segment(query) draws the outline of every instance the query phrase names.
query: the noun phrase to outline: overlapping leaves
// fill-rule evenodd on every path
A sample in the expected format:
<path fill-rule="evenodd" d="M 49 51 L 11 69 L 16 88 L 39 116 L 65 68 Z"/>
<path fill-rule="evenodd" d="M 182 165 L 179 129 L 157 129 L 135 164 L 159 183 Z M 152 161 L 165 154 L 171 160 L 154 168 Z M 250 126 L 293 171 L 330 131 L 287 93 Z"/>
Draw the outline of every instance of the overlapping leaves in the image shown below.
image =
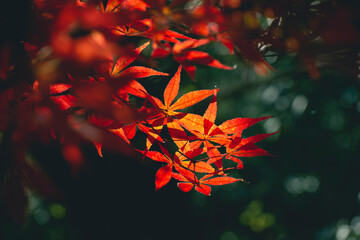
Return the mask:
<path fill-rule="evenodd" d="M 173 103 L 178 93 L 180 79 L 181 65 L 174 76 L 169 82 L 164 92 L 164 104 L 159 99 L 149 95 L 147 97 L 152 106 L 147 107 L 152 109 L 157 113 L 149 119 L 144 119 L 144 124 L 154 131 L 148 132 L 148 138 L 145 150 L 140 151 L 146 156 L 152 160 L 162 162 L 166 164 L 158 170 L 155 181 L 156 189 L 163 187 L 173 178 L 180 181 L 178 185 L 181 190 L 188 191 L 195 185 L 195 190 L 210 196 L 211 189 L 210 185 L 223 185 L 235 182 L 241 180 L 226 176 L 229 169 L 240 169 L 243 167 L 241 157 L 247 157 L 265 155 L 271 155 L 254 144 L 272 134 L 264 134 L 246 138 L 241 137 L 243 130 L 260 121 L 269 118 L 267 117 L 257 118 L 253 119 L 249 118 L 238 118 L 226 121 L 218 126 L 215 124 L 217 108 L 217 102 L 216 95 L 219 89 L 193 91 L 184 95 Z M 179 109 L 184 109 L 201 101 L 211 96 L 213 97 L 204 115 L 202 116 L 190 113 L 178 112 Z M 161 136 L 165 126 L 172 139 L 165 141 L 160 141 L 154 138 L 153 134 Z M 223 159 L 229 159 L 237 163 L 237 166 L 226 168 L 223 167 Z M 171 154 L 168 146 L 174 146 Z M 223 153 L 219 150 L 222 147 L 227 150 Z M 158 148 L 158 151 L 153 151 L 149 148 Z M 203 175 L 199 180 L 199 175 Z"/>

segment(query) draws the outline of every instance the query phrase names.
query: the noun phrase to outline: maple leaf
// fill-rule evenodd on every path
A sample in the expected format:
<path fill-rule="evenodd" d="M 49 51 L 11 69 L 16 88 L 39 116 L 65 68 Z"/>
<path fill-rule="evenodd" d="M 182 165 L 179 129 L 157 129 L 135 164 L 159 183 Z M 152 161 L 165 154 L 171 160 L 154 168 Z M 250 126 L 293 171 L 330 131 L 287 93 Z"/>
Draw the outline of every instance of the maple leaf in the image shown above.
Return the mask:
<path fill-rule="evenodd" d="M 211 185 L 216 186 L 230 184 L 238 181 L 242 181 L 242 179 L 237 179 L 232 177 L 224 176 L 217 177 L 211 178 L 214 174 L 210 174 L 206 175 L 200 179 L 199 179 L 194 175 L 193 174 L 192 178 L 188 175 L 184 176 L 181 171 L 181 173 L 180 174 L 176 173 L 172 173 L 172 177 L 180 181 L 177 185 L 181 191 L 186 192 L 190 191 L 195 185 L 195 190 L 205 195 L 210 196 L 211 192 L 211 186 L 208 185 Z"/>
<path fill-rule="evenodd" d="M 167 184 L 171 179 L 172 170 L 175 165 L 175 168 L 179 168 L 180 162 L 179 158 L 175 155 L 171 156 L 167 149 L 160 144 L 159 145 L 161 149 L 162 153 L 155 151 L 139 151 L 141 152 L 147 157 L 155 161 L 163 162 L 167 164 L 166 165 L 162 167 L 157 171 L 155 179 L 155 190 L 159 190 L 159 189 Z"/>
<path fill-rule="evenodd" d="M 110 78 L 108 82 L 114 89 L 119 89 L 117 93 L 119 95 L 130 93 L 136 96 L 142 97 L 146 97 L 146 90 L 141 84 L 134 80 L 138 78 L 143 78 L 151 76 L 167 76 L 167 73 L 160 72 L 150 68 L 138 66 L 127 67 L 134 62 L 141 52 L 144 49 L 148 46 L 150 42 L 147 42 L 130 52 L 126 55 L 119 57 L 113 64 L 109 64 L 109 72 Z M 112 61 L 112 57 L 108 59 Z"/>
<path fill-rule="evenodd" d="M 162 149 L 162 153 L 154 151 L 147 151 L 142 153 L 144 153 L 146 157 L 151 158 L 152 160 L 166 163 L 166 165 L 160 168 L 157 172 L 155 178 L 155 190 L 159 190 L 159 189 L 167 184 L 171 179 L 171 175 L 173 166 L 174 166 L 174 162 L 168 151 L 164 148 Z"/>
<path fill-rule="evenodd" d="M 220 169 L 222 169 L 222 157 L 218 149 L 214 146 L 213 142 L 222 145 L 226 144 L 228 141 L 228 136 L 215 125 L 216 114 L 217 110 L 217 105 L 216 94 L 219 90 L 215 88 L 213 98 L 205 112 L 203 117 L 193 114 L 179 120 L 180 124 L 195 136 L 187 138 L 192 141 L 182 147 L 192 149 L 200 147 L 203 143 L 204 148 L 207 149 L 207 154 L 210 158 L 208 162 L 210 164 L 215 162 L 215 165 Z M 176 137 L 176 133 L 173 129 L 169 128 L 169 132 L 172 137 Z"/>
<path fill-rule="evenodd" d="M 157 190 L 166 185 L 171 179 L 173 167 L 178 171 L 183 173 L 184 175 L 189 176 L 194 175 L 191 171 L 195 172 L 206 173 L 210 174 L 215 173 L 215 169 L 209 164 L 202 161 L 198 161 L 192 160 L 196 157 L 200 155 L 204 152 L 204 149 L 198 149 L 190 150 L 186 152 L 182 152 L 178 151 L 172 156 L 167 149 L 163 145 L 159 143 L 161 153 L 156 151 L 140 151 L 145 156 L 155 161 L 167 163 L 157 171 L 155 179 L 155 186 L 156 190 Z"/>
<path fill-rule="evenodd" d="M 148 134 L 147 135 L 146 146 L 148 150 L 152 145 L 156 139 L 156 133 L 158 136 L 165 124 L 172 129 L 178 129 L 178 136 L 187 136 L 183 129 L 182 129 L 178 123 L 174 122 L 177 118 L 182 118 L 186 117 L 187 113 L 180 113 L 174 110 L 185 108 L 194 104 L 198 102 L 211 95 L 211 91 L 207 90 L 202 90 L 193 92 L 186 94 L 173 104 L 172 104 L 178 92 L 180 79 L 181 65 L 178 70 L 167 86 L 164 92 L 164 104 L 158 99 L 149 95 L 148 98 L 153 105 L 156 106 L 155 111 L 157 111 L 157 115 L 153 118 L 145 119 L 146 123 L 151 125 L 150 131 L 144 132 Z M 180 142 L 175 137 L 174 139 L 176 144 L 179 146 Z M 184 144 L 187 141 L 183 141 Z"/>
<path fill-rule="evenodd" d="M 156 118 L 151 121 L 152 127 L 157 127 L 161 130 L 162 126 L 174 121 L 175 119 L 184 118 L 188 114 L 184 113 L 178 112 L 178 110 L 184 109 L 193 105 L 197 103 L 214 94 L 214 90 L 202 90 L 194 91 L 187 93 L 174 102 L 175 99 L 178 93 L 180 82 L 180 75 L 182 68 L 181 64 L 173 77 L 169 82 L 164 92 L 164 103 L 157 98 L 150 95 L 148 95 L 148 99 L 157 110 L 159 114 Z"/>
<path fill-rule="evenodd" d="M 234 138 L 226 147 L 226 151 L 225 158 L 233 161 L 238 164 L 237 167 L 239 169 L 243 168 L 243 163 L 240 159 L 240 157 L 244 157 L 267 156 L 274 156 L 266 151 L 256 146 L 255 143 L 260 141 L 275 134 L 279 132 L 278 130 L 277 132 L 265 134 L 260 134 L 246 138 L 241 138 L 240 134 L 234 137 Z"/>
<path fill-rule="evenodd" d="M 208 43 L 209 41 L 208 39 L 204 39 L 198 40 L 192 39 L 190 40 L 186 40 L 182 42 L 175 43 L 175 44 L 172 50 L 173 56 L 176 61 L 182 64 L 185 70 L 194 81 L 195 75 L 196 69 L 197 69 L 194 63 L 201 64 L 216 68 L 228 70 L 232 70 L 234 68 L 224 65 L 214 58 L 208 54 L 208 53 L 196 50 L 190 50 Z"/>
<path fill-rule="evenodd" d="M 225 122 L 219 126 L 215 125 L 216 114 L 217 108 L 216 93 L 215 93 L 212 100 L 207 109 L 203 117 L 193 114 L 189 114 L 185 117 L 178 120 L 181 125 L 193 134 L 193 136 L 183 136 L 182 140 L 187 141 L 178 147 L 182 149 L 193 149 L 201 147 L 203 145 L 209 158 L 210 159 L 206 162 L 210 164 L 214 163 L 221 172 L 223 170 L 222 159 L 222 155 L 215 144 L 226 147 L 226 153 L 225 157 L 237 163 L 238 164 L 237 168 L 240 169 L 243 167 L 242 161 L 238 157 L 248 157 L 266 155 L 271 155 L 253 144 L 271 135 L 258 135 L 245 139 L 241 138 L 242 131 L 252 125 L 270 117 L 254 118 L 236 118 Z M 174 138 L 179 138 L 179 130 L 169 128 L 170 135 Z"/>
<path fill-rule="evenodd" d="M 113 65 L 109 65 L 109 71 L 110 77 L 107 82 L 115 90 L 115 96 L 120 99 L 125 101 L 129 101 L 129 94 L 142 98 L 146 98 L 148 94 L 145 88 L 137 81 L 135 79 L 139 78 L 143 78 L 156 75 L 165 76 L 169 74 L 163 73 L 152 69 L 140 66 L 135 66 L 127 68 L 137 57 L 144 48 L 149 45 L 149 41 L 141 46 L 135 49 L 131 54 L 120 57 Z"/>
<path fill-rule="evenodd" d="M 178 151 L 174 154 L 177 155 L 180 162 L 182 166 L 195 172 L 200 173 L 206 173 L 210 174 L 211 173 L 215 173 L 215 169 L 209 164 L 208 163 L 201 160 L 195 160 L 196 157 L 207 151 L 207 149 L 203 148 L 193 148 L 182 152 Z"/>
<path fill-rule="evenodd" d="M 251 126 L 256 123 L 266 119 L 271 118 L 271 116 L 265 116 L 267 117 L 255 118 L 237 118 L 225 121 L 225 122 L 220 125 L 219 124 L 219 129 L 225 133 L 229 134 L 230 135 L 239 135 L 241 136 L 242 131 L 247 128 Z"/>

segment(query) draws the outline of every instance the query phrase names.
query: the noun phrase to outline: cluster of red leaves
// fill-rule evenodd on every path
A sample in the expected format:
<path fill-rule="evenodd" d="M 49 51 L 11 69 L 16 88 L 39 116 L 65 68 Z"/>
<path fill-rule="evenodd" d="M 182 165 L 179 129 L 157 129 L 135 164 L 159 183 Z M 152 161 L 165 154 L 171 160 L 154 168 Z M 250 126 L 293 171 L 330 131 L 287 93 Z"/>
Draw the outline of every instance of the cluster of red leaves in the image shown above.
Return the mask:
<path fill-rule="evenodd" d="M 179 90 L 181 65 L 178 70 L 168 84 L 164 92 L 164 103 L 160 100 L 150 95 L 145 96 L 151 105 L 148 109 L 151 109 L 152 115 L 148 118 L 138 122 L 139 129 L 147 134 L 146 146 L 145 150 L 141 151 L 144 155 L 156 161 L 163 162 L 167 164 L 160 168 L 156 175 L 156 189 L 163 187 L 173 178 L 181 181 L 177 186 L 183 191 L 189 191 L 194 185 L 196 190 L 206 195 L 210 195 L 211 188 L 207 185 L 222 185 L 232 183 L 240 180 L 228 176 L 225 172 L 231 169 L 241 169 L 243 165 L 239 157 L 250 157 L 270 154 L 253 144 L 273 134 L 266 134 L 258 135 L 248 138 L 241 138 L 242 131 L 248 127 L 269 117 L 258 118 L 254 119 L 248 118 L 238 118 L 227 121 L 218 126 L 215 123 L 217 108 L 216 95 L 219 89 L 207 90 L 200 90 L 187 93 L 174 102 Z M 177 111 L 189 107 L 210 96 L 214 96 L 203 116 Z M 176 147 L 172 154 L 170 153 L 169 144 L 160 137 L 165 127 Z M 237 167 L 223 168 L 223 158 L 229 159 L 237 163 Z M 129 129 L 134 130 L 134 125 L 128 128 L 126 125 L 122 128 L 125 136 L 133 137 L 134 133 L 127 131 Z M 160 151 L 150 151 L 155 141 L 159 147 Z M 207 174 L 199 180 L 197 178 L 197 174 Z M 225 153 L 220 153 L 220 147 L 225 147 Z"/>
<path fill-rule="evenodd" d="M 156 189 L 163 187 L 173 178 L 179 181 L 178 186 L 182 191 L 196 190 L 210 196 L 211 186 L 228 184 L 242 180 L 228 176 L 229 169 L 242 169 L 243 165 L 240 158 L 265 155 L 270 155 L 254 144 L 272 134 L 263 134 L 243 139 L 241 131 L 266 118 L 238 118 L 227 121 L 219 125 L 215 124 L 217 108 L 217 93 L 219 89 L 200 90 L 187 93 L 176 100 L 180 85 L 180 77 L 182 69 L 195 81 L 197 64 L 225 70 L 232 69 L 198 48 L 212 41 L 219 41 L 233 54 L 236 47 L 253 61 L 268 66 L 254 46 L 244 39 L 234 45 L 227 28 L 234 20 L 227 20 L 221 8 L 232 2 L 224 1 L 220 4 L 212 4 L 209 0 L 191 7 L 191 0 L 171 1 L 170 5 L 160 0 L 135 0 L 81 1 L 35 0 L 29 10 L 33 18 L 29 19 L 31 32 L 28 36 L 12 41 L 2 41 L 0 48 L 0 123 L 2 156 L 6 159 L 4 195 L 10 200 L 7 205 L 15 221 L 21 222 L 21 211 L 16 206 L 24 204 L 28 187 L 43 194 L 55 194 L 43 173 L 34 166 L 27 156 L 28 149 L 38 142 L 45 144 L 55 140 L 61 144 L 63 157 L 69 164 L 75 174 L 86 161 L 80 146 L 84 141 L 94 143 L 101 157 L 104 149 L 115 151 L 134 158 L 140 153 L 145 157 L 165 164 L 157 171 L 155 181 Z M 155 70 L 154 58 L 172 57 L 180 66 L 165 88 L 163 101 L 149 94 L 141 83 L 143 78 L 168 76 L 168 74 Z M 211 96 L 211 101 L 203 116 L 181 111 Z M 145 136 L 143 148 L 135 146 L 134 140 L 140 132 Z M 236 166 L 224 168 L 223 159 L 234 161 Z M 151 46 L 150 58 L 141 54 L 144 49 Z M 21 204 L 14 203 L 10 199 L 20 199 Z"/>

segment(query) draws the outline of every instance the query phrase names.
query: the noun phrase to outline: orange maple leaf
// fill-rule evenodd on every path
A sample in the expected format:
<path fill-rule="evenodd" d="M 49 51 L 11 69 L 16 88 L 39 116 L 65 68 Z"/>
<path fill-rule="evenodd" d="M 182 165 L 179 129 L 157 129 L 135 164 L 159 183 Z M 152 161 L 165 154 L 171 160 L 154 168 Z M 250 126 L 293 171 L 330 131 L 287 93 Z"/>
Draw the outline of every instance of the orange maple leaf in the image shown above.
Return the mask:
<path fill-rule="evenodd" d="M 239 181 L 244 181 L 241 179 L 237 179 L 232 177 L 224 176 L 217 177 L 211 178 L 214 174 L 210 174 L 206 175 L 200 179 L 199 179 L 194 175 L 191 176 L 193 177 L 189 177 L 189 174 L 184 175 L 184 169 L 180 174 L 176 173 L 172 173 L 172 177 L 176 179 L 181 182 L 177 184 L 180 190 L 184 192 L 188 192 L 189 191 L 195 186 L 195 190 L 205 195 L 210 196 L 211 192 L 211 187 L 208 185 L 218 186 L 220 185 L 224 185 L 232 183 Z"/>
<path fill-rule="evenodd" d="M 176 119 L 184 118 L 188 114 L 177 111 L 183 109 L 184 109 L 193 105 L 214 94 L 214 90 L 200 90 L 194 91 L 187 93 L 181 97 L 173 103 L 178 93 L 180 81 L 180 75 L 182 68 L 181 64 L 174 76 L 170 81 L 167 86 L 164 92 L 164 103 L 157 98 L 150 95 L 148 95 L 148 99 L 157 110 L 158 110 L 159 114 L 156 118 L 151 121 L 152 126 L 162 128 L 162 126 L 174 121 Z"/>

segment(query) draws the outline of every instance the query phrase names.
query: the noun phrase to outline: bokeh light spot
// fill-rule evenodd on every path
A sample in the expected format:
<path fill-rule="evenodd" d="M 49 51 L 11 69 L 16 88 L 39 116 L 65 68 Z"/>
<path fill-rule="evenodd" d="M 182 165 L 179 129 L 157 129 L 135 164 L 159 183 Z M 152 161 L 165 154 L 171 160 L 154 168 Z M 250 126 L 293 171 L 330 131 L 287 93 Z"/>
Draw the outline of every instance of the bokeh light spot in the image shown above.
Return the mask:
<path fill-rule="evenodd" d="M 297 95 L 293 101 L 291 108 L 293 113 L 296 115 L 301 115 L 305 110 L 308 104 L 308 100 L 305 96 L 301 95 Z"/>
<path fill-rule="evenodd" d="M 336 233 L 336 239 L 339 240 L 343 240 L 347 239 L 348 235 L 349 237 L 350 232 L 350 228 L 349 226 L 345 224 L 342 224 L 338 226 Z"/>
<path fill-rule="evenodd" d="M 264 129 L 267 133 L 271 133 L 276 131 L 280 129 L 281 125 L 281 123 L 279 119 L 277 118 L 271 118 L 267 120 L 264 124 Z"/>
<path fill-rule="evenodd" d="M 335 114 L 328 119 L 328 122 L 329 128 L 335 131 L 338 131 L 343 129 L 345 122 L 344 116 L 340 113 L 336 114 Z"/>
<path fill-rule="evenodd" d="M 44 225 L 48 223 L 50 219 L 50 215 L 48 211 L 44 209 L 39 209 L 34 212 L 34 218 L 36 222 L 40 225 Z"/>
<path fill-rule="evenodd" d="M 236 240 L 238 239 L 235 233 L 228 231 L 224 233 L 223 233 L 221 237 L 221 240 Z"/>
<path fill-rule="evenodd" d="M 252 201 L 241 215 L 239 219 L 242 224 L 250 227 L 252 231 L 257 232 L 261 232 L 267 228 L 272 226 L 275 222 L 275 218 L 273 214 L 269 213 L 264 213 L 263 210 L 263 206 L 262 202 L 258 201 Z"/>
<path fill-rule="evenodd" d="M 270 86 L 266 88 L 262 95 L 262 99 L 265 103 L 270 104 L 271 104 L 277 100 L 279 94 L 279 90 L 275 87 L 274 86 Z"/>
<path fill-rule="evenodd" d="M 275 105 L 275 106 L 278 110 L 283 111 L 287 109 L 289 107 L 290 103 L 287 97 L 280 97 L 276 100 Z"/>
<path fill-rule="evenodd" d="M 57 219 L 63 219 L 66 214 L 66 208 L 63 206 L 59 204 L 51 204 L 49 208 L 51 216 Z"/>
<path fill-rule="evenodd" d="M 352 219 L 350 224 L 352 229 L 354 233 L 358 236 L 360 235 L 360 216 L 357 216 Z"/>
<path fill-rule="evenodd" d="M 312 176 L 300 177 L 293 176 L 288 178 L 285 182 L 285 188 L 290 194 L 297 195 L 306 192 L 312 193 L 317 191 L 319 187 L 320 183 L 318 179 L 316 177 Z"/>

